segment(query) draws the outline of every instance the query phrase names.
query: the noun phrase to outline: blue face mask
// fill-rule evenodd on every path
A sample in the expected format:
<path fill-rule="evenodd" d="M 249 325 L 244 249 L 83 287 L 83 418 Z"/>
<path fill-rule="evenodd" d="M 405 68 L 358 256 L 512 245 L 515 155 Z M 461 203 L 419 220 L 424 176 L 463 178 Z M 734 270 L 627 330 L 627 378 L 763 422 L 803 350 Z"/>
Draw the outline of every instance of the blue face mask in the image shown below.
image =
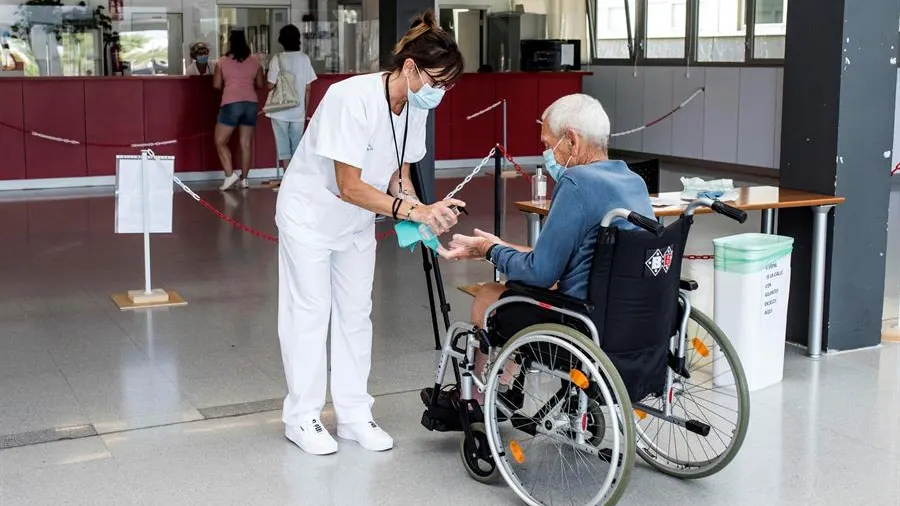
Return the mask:
<path fill-rule="evenodd" d="M 554 180 L 558 182 L 565 168 L 559 164 L 556 160 L 554 152 L 555 150 L 561 143 L 564 138 L 561 138 L 557 144 L 552 149 L 548 149 L 543 152 L 543 156 L 546 170 Z"/>
<path fill-rule="evenodd" d="M 207 64 L 208 62 L 208 55 L 198 55 L 196 61 L 200 64 Z"/>
<path fill-rule="evenodd" d="M 417 108 L 426 110 L 431 109 L 435 109 L 440 103 L 446 90 L 435 88 L 425 82 L 421 75 L 421 72 L 416 69 L 424 86 L 417 92 L 413 92 L 409 84 L 409 79 L 407 75 L 408 85 L 408 100 L 411 105 Z"/>

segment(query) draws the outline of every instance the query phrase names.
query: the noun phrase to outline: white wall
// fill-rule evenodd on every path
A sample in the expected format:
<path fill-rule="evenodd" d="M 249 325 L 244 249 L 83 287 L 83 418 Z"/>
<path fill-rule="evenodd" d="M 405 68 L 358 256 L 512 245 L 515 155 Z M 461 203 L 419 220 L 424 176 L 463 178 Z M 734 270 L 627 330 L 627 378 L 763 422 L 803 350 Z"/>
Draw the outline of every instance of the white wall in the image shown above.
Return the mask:
<path fill-rule="evenodd" d="M 611 147 L 624 150 L 778 169 L 780 156 L 780 135 L 783 68 L 755 68 L 613 67 L 590 67 L 593 75 L 585 77 L 584 90 L 601 101 L 609 114 L 614 132 L 633 129 L 666 114 L 702 86 L 707 90 L 682 109 L 662 122 L 639 133 L 612 139 Z"/>

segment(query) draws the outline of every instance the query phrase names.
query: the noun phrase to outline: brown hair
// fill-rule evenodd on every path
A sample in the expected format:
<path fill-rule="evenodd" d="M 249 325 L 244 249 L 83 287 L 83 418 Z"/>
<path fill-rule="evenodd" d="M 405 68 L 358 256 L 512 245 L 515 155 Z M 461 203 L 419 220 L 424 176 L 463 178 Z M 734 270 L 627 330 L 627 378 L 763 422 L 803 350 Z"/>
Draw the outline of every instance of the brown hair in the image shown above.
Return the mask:
<path fill-rule="evenodd" d="M 453 37 L 442 29 L 437 23 L 433 11 L 428 10 L 415 18 L 410 29 L 396 45 L 393 51 L 393 57 L 389 66 L 388 70 L 393 72 L 402 68 L 406 59 L 412 59 L 420 70 L 430 76 L 437 85 L 446 87 L 455 83 L 462 75 L 464 68 L 464 60 Z M 440 69 L 437 74 L 430 74 L 427 69 Z"/>

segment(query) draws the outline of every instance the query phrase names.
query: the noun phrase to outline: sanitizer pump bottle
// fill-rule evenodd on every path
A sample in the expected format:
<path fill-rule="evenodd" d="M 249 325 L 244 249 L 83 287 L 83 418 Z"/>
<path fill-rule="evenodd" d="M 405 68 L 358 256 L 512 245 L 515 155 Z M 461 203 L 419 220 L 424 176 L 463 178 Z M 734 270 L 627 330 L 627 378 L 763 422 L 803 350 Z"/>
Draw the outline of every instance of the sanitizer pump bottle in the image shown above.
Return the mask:
<path fill-rule="evenodd" d="M 541 167 L 538 167 L 535 175 L 532 179 L 532 199 L 535 203 L 539 203 L 543 204 L 546 200 L 547 196 L 547 182 L 546 175 L 544 175 Z"/>

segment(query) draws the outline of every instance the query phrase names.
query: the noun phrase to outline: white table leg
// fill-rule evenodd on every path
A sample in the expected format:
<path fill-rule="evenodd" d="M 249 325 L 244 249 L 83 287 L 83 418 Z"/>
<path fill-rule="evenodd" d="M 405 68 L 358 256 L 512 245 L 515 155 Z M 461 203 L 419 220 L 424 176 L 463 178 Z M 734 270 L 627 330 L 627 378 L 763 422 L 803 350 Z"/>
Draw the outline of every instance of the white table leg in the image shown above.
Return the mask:
<path fill-rule="evenodd" d="M 775 214 L 773 209 L 766 209 L 762 211 L 761 233 L 766 234 L 775 234 Z"/>
<path fill-rule="evenodd" d="M 820 358 L 822 351 L 823 331 L 822 333 L 824 306 L 827 230 L 828 214 L 833 206 L 820 206 L 811 208 L 814 214 L 813 231 L 813 246 L 811 264 L 810 302 L 809 315 L 808 356 L 814 359 Z"/>
<path fill-rule="evenodd" d="M 540 234 L 542 218 L 539 214 L 533 213 L 524 213 L 527 221 L 527 238 L 528 246 L 533 248 L 535 245 Z"/>

